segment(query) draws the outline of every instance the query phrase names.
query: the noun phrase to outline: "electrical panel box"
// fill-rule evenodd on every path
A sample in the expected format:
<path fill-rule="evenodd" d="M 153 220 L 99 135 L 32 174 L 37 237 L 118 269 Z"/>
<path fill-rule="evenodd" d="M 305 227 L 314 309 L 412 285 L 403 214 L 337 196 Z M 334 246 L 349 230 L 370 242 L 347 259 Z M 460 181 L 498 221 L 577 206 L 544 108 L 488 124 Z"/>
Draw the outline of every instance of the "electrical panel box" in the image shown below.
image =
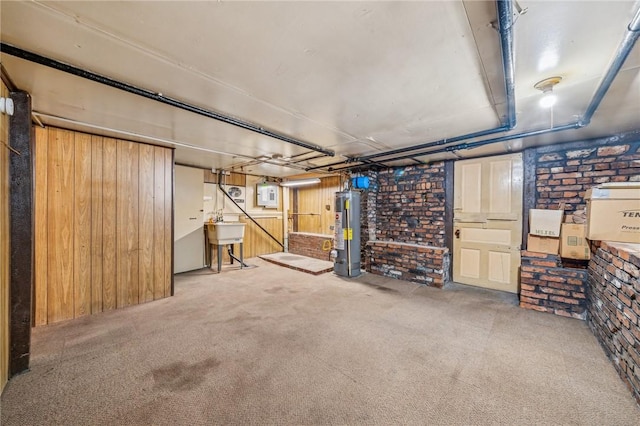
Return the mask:
<path fill-rule="evenodd" d="M 278 200 L 279 188 L 276 183 L 258 183 L 256 186 L 257 201 L 256 205 L 266 208 L 278 208 Z"/>

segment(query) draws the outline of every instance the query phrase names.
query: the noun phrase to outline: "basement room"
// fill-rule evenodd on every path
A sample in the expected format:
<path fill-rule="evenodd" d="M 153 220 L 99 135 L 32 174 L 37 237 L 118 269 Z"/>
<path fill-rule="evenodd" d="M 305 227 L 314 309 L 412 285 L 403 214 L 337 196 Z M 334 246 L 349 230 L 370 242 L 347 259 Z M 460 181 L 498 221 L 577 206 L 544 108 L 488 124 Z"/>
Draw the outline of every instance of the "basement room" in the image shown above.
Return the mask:
<path fill-rule="evenodd" d="M 5 425 L 358 425 L 381 424 L 452 425 L 640 425 L 640 45 L 640 1 L 475 0 L 417 1 L 0 1 L 0 424 Z"/>

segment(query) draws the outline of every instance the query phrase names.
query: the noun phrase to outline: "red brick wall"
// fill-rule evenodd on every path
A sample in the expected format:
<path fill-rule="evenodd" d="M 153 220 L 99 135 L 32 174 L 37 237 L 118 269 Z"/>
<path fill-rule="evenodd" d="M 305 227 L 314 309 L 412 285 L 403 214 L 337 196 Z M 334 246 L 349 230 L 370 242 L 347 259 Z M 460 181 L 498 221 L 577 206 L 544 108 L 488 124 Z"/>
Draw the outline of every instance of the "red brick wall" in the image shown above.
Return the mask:
<path fill-rule="evenodd" d="M 377 175 L 376 224 L 375 231 L 377 240 L 404 242 L 440 247 L 445 247 L 445 196 L 444 183 L 445 177 L 444 162 L 438 162 L 427 165 L 411 166 L 381 170 Z"/>
<path fill-rule="evenodd" d="M 580 319 L 586 319 L 586 291 L 587 271 L 583 269 L 562 268 L 560 256 L 533 252 L 522 251 L 522 265 L 520 271 L 521 290 L 520 295 L 520 307 Z"/>
<path fill-rule="evenodd" d="M 623 380 L 634 395 L 640 405 L 640 263 L 640 249 L 629 244 L 602 242 L 589 263 L 588 298 L 588 323 Z"/>
<path fill-rule="evenodd" d="M 601 183 L 610 182 L 640 181 L 640 132 L 633 132 L 624 135 L 589 141 L 547 146 L 535 150 L 536 174 L 536 208 L 557 208 L 558 204 L 562 202 L 566 204 L 565 209 L 567 213 L 586 208 L 584 197 L 586 190 Z"/>
<path fill-rule="evenodd" d="M 449 279 L 449 250 L 445 248 L 406 243 L 383 241 L 368 241 L 366 252 L 368 271 L 375 274 L 441 288 Z"/>
<path fill-rule="evenodd" d="M 297 232 L 295 233 L 289 233 L 288 250 L 291 253 L 328 261 L 330 260 L 330 251 L 333 247 L 334 236 L 330 235 Z M 323 246 L 330 248 L 327 250 L 323 250 Z M 329 240 L 329 244 L 325 242 Z"/>
<path fill-rule="evenodd" d="M 367 271 L 376 274 L 438 287 L 442 287 L 449 279 L 449 268 L 450 262 L 449 251 L 445 246 L 445 162 L 437 162 L 429 165 L 425 165 L 391 168 L 375 172 L 367 172 L 370 179 L 370 188 L 361 199 L 363 263 Z"/>
<path fill-rule="evenodd" d="M 369 240 L 376 240 L 377 214 L 377 197 L 379 184 L 378 183 L 378 173 L 374 171 L 367 171 L 363 176 L 369 177 L 369 189 L 361 191 L 361 204 L 360 217 L 361 221 L 360 225 L 361 231 L 361 256 L 363 269 L 366 269 L 366 245 Z"/>

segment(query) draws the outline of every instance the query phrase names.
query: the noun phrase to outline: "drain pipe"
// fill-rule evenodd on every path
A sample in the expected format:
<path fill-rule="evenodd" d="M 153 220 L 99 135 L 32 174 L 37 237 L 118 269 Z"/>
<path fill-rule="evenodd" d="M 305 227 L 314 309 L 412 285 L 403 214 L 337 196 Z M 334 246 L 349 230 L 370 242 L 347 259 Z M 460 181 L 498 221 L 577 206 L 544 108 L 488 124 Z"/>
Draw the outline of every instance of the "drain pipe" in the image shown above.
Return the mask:
<path fill-rule="evenodd" d="M 307 149 L 319 152 L 327 156 L 336 156 L 334 151 L 293 138 L 289 136 L 274 132 L 257 125 L 217 112 L 205 109 L 146 89 L 141 88 L 58 61 L 5 43 L 0 41 L 0 51 L 18 58 L 42 65 L 118 89 L 177 108 L 210 118 L 266 136 L 276 139 Z"/>
<path fill-rule="evenodd" d="M 541 135 L 586 127 L 590 122 L 593 115 L 600 104 L 633 48 L 640 35 L 640 7 L 634 17 L 628 26 L 625 34 L 606 73 L 601 80 L 599 85 L 594 94 L 590 103 L 581 119 L 573 123 L 553 127 L 530 131 L 479 141 L 449 146 L 440 149 L 400 156 L 393 157 L 383 161 L 392 161 L 408 159 L 416 156 L 469 149 L 501 142 L 517 139 Z M 348 170 L 362 165 L 348 167 L 337 169 L 329 168 L 328 171 L 339 171 Z"/>
<path fill-rule="evenodd" d="M 307 168 L 306 172 L 327 167 L 330 172 L 333 166 L 357 162 L 365 162 L 372 159 L 429 148 L 490 135 L 497 133 L 510 131 L 516 127 L 515 84 L 514 38 L 513 25 L 513 0 L 497 0 L 497 9 L 501 46 L 502 60 L 507 106 L 506 122 L 501 126 L 454 137 L 421 144 L 358 157 L 354 157 L 343 161 Z"/>

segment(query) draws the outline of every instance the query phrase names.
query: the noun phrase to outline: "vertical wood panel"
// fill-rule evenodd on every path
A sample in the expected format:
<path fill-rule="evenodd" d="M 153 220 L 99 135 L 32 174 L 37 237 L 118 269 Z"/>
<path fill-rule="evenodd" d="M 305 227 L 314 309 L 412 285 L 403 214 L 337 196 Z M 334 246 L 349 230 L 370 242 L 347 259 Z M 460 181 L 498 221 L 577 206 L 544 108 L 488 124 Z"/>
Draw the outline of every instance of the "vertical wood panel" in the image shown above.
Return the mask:
<path fill-rule="evenodd" d="M 74 268 L 74 318 L 91 314 L 91 172 L 91 159 L 91 136 L 86 134 L 78 133 L 75 136 L 74 169 Z"/>
<path fill-rule="evenodd" d="M 165 231 L 164 240 L 165 241 L 164 248 L 164 297 L 172 296 L 173 262 L 173 241 L 174 237 L 171 231 L 173 228 L 173 188 L 174 184 L 173 173 L 174 168 L 173 159 L 173 150 L 165 150 L 164 163 L 164 171 L 165 181 L 164 188 L 165 192 L 164 201 L 164 216 L 165 222 L 164 227 Z"/>
<path fill-rule="evenodd" d="M 334 213 L 334 208 L 335 192 L 340 191 L 340 176 L 321 178 L 321 183 L 313 186 L 298 188 L 298 212 L 294 208 L 294 213 L 301 213 L 298 217 L 298 232 L 307 232 L 325 234 L 333 234 L 331 227 L 335 222 Z M 328 211 L 326 208 L 327 204 L 329 207 Z"/>
<path fill-rule="evenodd" d="M 47 128 L 36 127 L 35 134 L 35 154 L 34 158 L 35 164 L 35 235 L 35 285 L 34 298 L 35 306 L 34 325 L 37 326 L 47 324 L 47 273 L 48 255 L 47 232 L 47 196 L 48 192 L 47 185 L 47 180 L 48 136 L 49 132 Z"/>
<path fill-rule="evenodd" d="M 138 229 L 139 239 L 139 291 L 138 295 L 140 303 L 153 300 L 154 298 L 154 287 L 153 283 L 154 273 L 154 181 L 155 174 L 154 163 L 154 147 L 150 145 L 139 145 L 139 225 Z"/>
<path fill-rule="evenodd" d="M 102 189 L 102 215 L 103 219 L 102 228 L 103 247 L 102 280 L 102 302 L 103 310 L 109 310 L 117 308 L 117 295 L 116 291 L 117 285 L 117 141 L 109 138 L 104 138 L 103 142 Z"/>
<path fill-rule="evenodd" d="M 91 161 L 92 165 L 91 186 L 91 313 L 97 313 L 102 311 L 103 287 L 103 207 L 103 141 L 102 137 L 92 136 L 91 142 L 92 144 Z"/>
<path fill-rule="evenodd" d="M 74 144 L 74 136 L 72 132 L 50 128 L 49 139 L 48 176 L 50 180 L 48 187 L 48 203 L 47 214 L 48 236 L 47 240 L 48 248 L 48 308 L 48 321 L 53 322 L 73 318 L 74 313 L 73 300 L 73 216 L 74 176 L 73 172 Z"/>
<path fill-rule="evenodd" d="M 166 149 L 158 147 L 154 147 L 154 193 L 153 216 L 154 220 L 153 227 L 154 242 L 153 244 L 154 248 L 153 252 L 154 278 L 153 298 L 158 299 L 165 297 L 165 288 L 164 284 L 165 276 L 165 268 L 169 265 L 165 265 L 165 233 L 170 234 L 169 229 L 165 229 L 165 153 Z"/>
<path fill-rule="evenodd" d="M 138 304 L 139 264 L 138 266 L 139 252 L 138 224 L 139 166 L 139 145 L 128 141 L 118 140 L 117 145 L 117 235 L 118 242 L 117 259 L 118 276 L 117 285 L 117 308 Z"/>
<path fill-rule="evenodd" d="M 9 367 L 9 291 L 10 281 L 9 264 L 10 256 L 9 233 L 9 177 L 8 173 L 9 167 L 9 150 L 4 146 L 0 144 L 0 394 L 3 389 L 8 379 Z M 8 145 L 9 143 L 8 130 L 8 117 L 5 113 L 0 116 L 0 141 Z M 10 95 L 7 88 L 3 82 L 0 89 L 1 96 L 6 98 Z"/>
<path fill-rule="evenodd" d="M 173 150 L 57 129 L 36 129 L 35 159 L 36 193 L 35 215 L 36 245 L 35 276 L 35 326 L 149 301 L 171 295 L 172 288 L 173 166 Z"/>
<path fill-rule="evenodd" d="M 268 254 L 282 251 L 282 247 L 261 230 L 258 226 L 248 219 L 243 219 L 242 222 L 246 223 L 245 230 L 245 235 L 243 243 L 244 255 L 245 258 L 255 257 L 264 254 Z M 272 235 L 281 242 L 283 241 L 283 224 L 281 219 L 277 217 L 271 218 L 256 218 L 257 222 Z"/>

